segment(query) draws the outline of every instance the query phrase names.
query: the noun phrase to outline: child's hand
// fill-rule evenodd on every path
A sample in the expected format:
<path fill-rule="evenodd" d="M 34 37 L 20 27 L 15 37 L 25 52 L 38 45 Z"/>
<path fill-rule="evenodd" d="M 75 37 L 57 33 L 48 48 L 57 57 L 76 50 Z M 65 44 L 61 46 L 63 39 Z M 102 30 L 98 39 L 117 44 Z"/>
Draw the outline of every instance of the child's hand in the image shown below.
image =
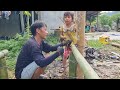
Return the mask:
<path fill-rule="evenodd" d="M 68 40 L 64 42 L 63 45 L 64 46 L 70 46 L 72 42 L 71 40 Z"/>

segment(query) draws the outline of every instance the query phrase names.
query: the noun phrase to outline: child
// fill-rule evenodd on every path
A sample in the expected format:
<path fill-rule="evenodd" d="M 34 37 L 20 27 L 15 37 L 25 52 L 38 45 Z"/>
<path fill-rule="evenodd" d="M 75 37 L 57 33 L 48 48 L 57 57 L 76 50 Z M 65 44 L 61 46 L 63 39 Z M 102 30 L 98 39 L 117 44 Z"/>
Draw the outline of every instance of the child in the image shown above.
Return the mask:
<path fill-rule="evenodd" d="M 61 30 L 60 37 L 60 41 L 63 42 L 67 40 L 72 40 L 72 44 L 77 44 L 77 40 L 76 27 L 74 23 L 74 14 L 70 12 L 65 12 L 64 15 L 63 19 L 64 21 L 64 25 L 62 26 L 60 32 Z M 68 47 L 66 46 L 64 50 L 63 59 L 62 63 L 63 62 L 64 73 L 65 72 L 67 65 L 67 63 L 66 62 L 69 56 L 71 51 L 70 47 Z"/>
<path fill-rule="evenodd" d="M 63 42 L 67 40 L 72 40 L 73 44 L 77 44 L 77 40 L 76 27 L 74 23 L 74 14 L 70 12 L 65 12 L 64 15 L 63 19 L 65 24 L 62 26 L 61 31 L 60 37 L 60 41 Z"/>

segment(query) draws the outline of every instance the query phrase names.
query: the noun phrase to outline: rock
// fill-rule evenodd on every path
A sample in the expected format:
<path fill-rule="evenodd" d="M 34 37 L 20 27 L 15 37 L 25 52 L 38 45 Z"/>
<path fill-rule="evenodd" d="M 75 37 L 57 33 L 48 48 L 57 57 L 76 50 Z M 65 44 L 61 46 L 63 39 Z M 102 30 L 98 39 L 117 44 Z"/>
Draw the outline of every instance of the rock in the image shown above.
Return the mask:
<path fill-rule="evenodd" d="M 111 56 L 111 59 L 118 59 L 120 57 L 115 56 Z"/>

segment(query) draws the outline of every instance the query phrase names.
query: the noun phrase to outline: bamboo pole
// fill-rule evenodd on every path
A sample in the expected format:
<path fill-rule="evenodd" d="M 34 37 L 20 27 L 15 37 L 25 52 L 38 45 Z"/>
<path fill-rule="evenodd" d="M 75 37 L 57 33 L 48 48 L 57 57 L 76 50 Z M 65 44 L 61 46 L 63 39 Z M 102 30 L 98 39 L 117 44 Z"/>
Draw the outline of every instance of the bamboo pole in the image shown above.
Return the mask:
<path fill-rule="evenodd" d="M 83 55 L 84 53 L 85 39 L 85 29 L 86 15 L 86 11 L 78 11 L 77 14 L 77 25 L 78 39 L 78 44 L 77 42 L 79 52 Z M 81 66 L 77 65 L 77 69 L 76 73 L 77 77 L 79 77 L 81 79 L 85 78 L 84 77 L 83 72 L 80 67 Z"/>
<path fill-rule="evenodd" d="M 8 54 L 8 50 L 4 50 L 0 52 L 0 59 L 7 55 Z"/>
<path fill-rule="evenodd" d="M 82 70 L 84 74 L 86 80 L 87 79 L 100 79 L 100 78 L 93 69 L 88 63 L 78 50 L 75 45 L 72 45 L 71 48 L 76 60 L 77 60 L 77 62 Z"/>
<path fill-rule="evenodd" d="M 6 66 L 6 60 L 5 56 L 8 54 L 8 50 L 4 50 L 0 52 L 0 79 L 8 79 L 8 74 Z"/>
<path fill-rule="evenodd" d="M 76 76 L 76 71 L 77 65 L 77 61 L 76 61 L 74 56 L 72 52 L 71 53 L 69 59 L 69 78 L 72 79 L 77 79 L 75 78 Z"/>

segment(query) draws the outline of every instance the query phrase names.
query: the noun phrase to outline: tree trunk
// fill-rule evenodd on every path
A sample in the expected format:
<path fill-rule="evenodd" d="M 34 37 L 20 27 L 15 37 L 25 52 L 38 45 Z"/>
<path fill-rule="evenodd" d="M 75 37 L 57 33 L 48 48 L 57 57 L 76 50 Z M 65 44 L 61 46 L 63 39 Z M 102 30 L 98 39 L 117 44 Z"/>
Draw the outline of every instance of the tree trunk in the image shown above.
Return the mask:
<path fill-rule="evenodd" d="M 78 18 L 77 24 L 78 28 L 77 26 L 78 31 L 77 29 L 78 35 L 78 49 L 80 53 L 84 56 L 84 52 L 85 40 L 85 27 L 86 17 L 85 19 L 86 15 L 86 11 L 78 11 L 77 14 L 77 20 Z M 77 70 L 76 74 L 78 78 L 83 79 L 84 77 L 83 71 L 81 69 L 79 65 L 77 65 Z"/>

